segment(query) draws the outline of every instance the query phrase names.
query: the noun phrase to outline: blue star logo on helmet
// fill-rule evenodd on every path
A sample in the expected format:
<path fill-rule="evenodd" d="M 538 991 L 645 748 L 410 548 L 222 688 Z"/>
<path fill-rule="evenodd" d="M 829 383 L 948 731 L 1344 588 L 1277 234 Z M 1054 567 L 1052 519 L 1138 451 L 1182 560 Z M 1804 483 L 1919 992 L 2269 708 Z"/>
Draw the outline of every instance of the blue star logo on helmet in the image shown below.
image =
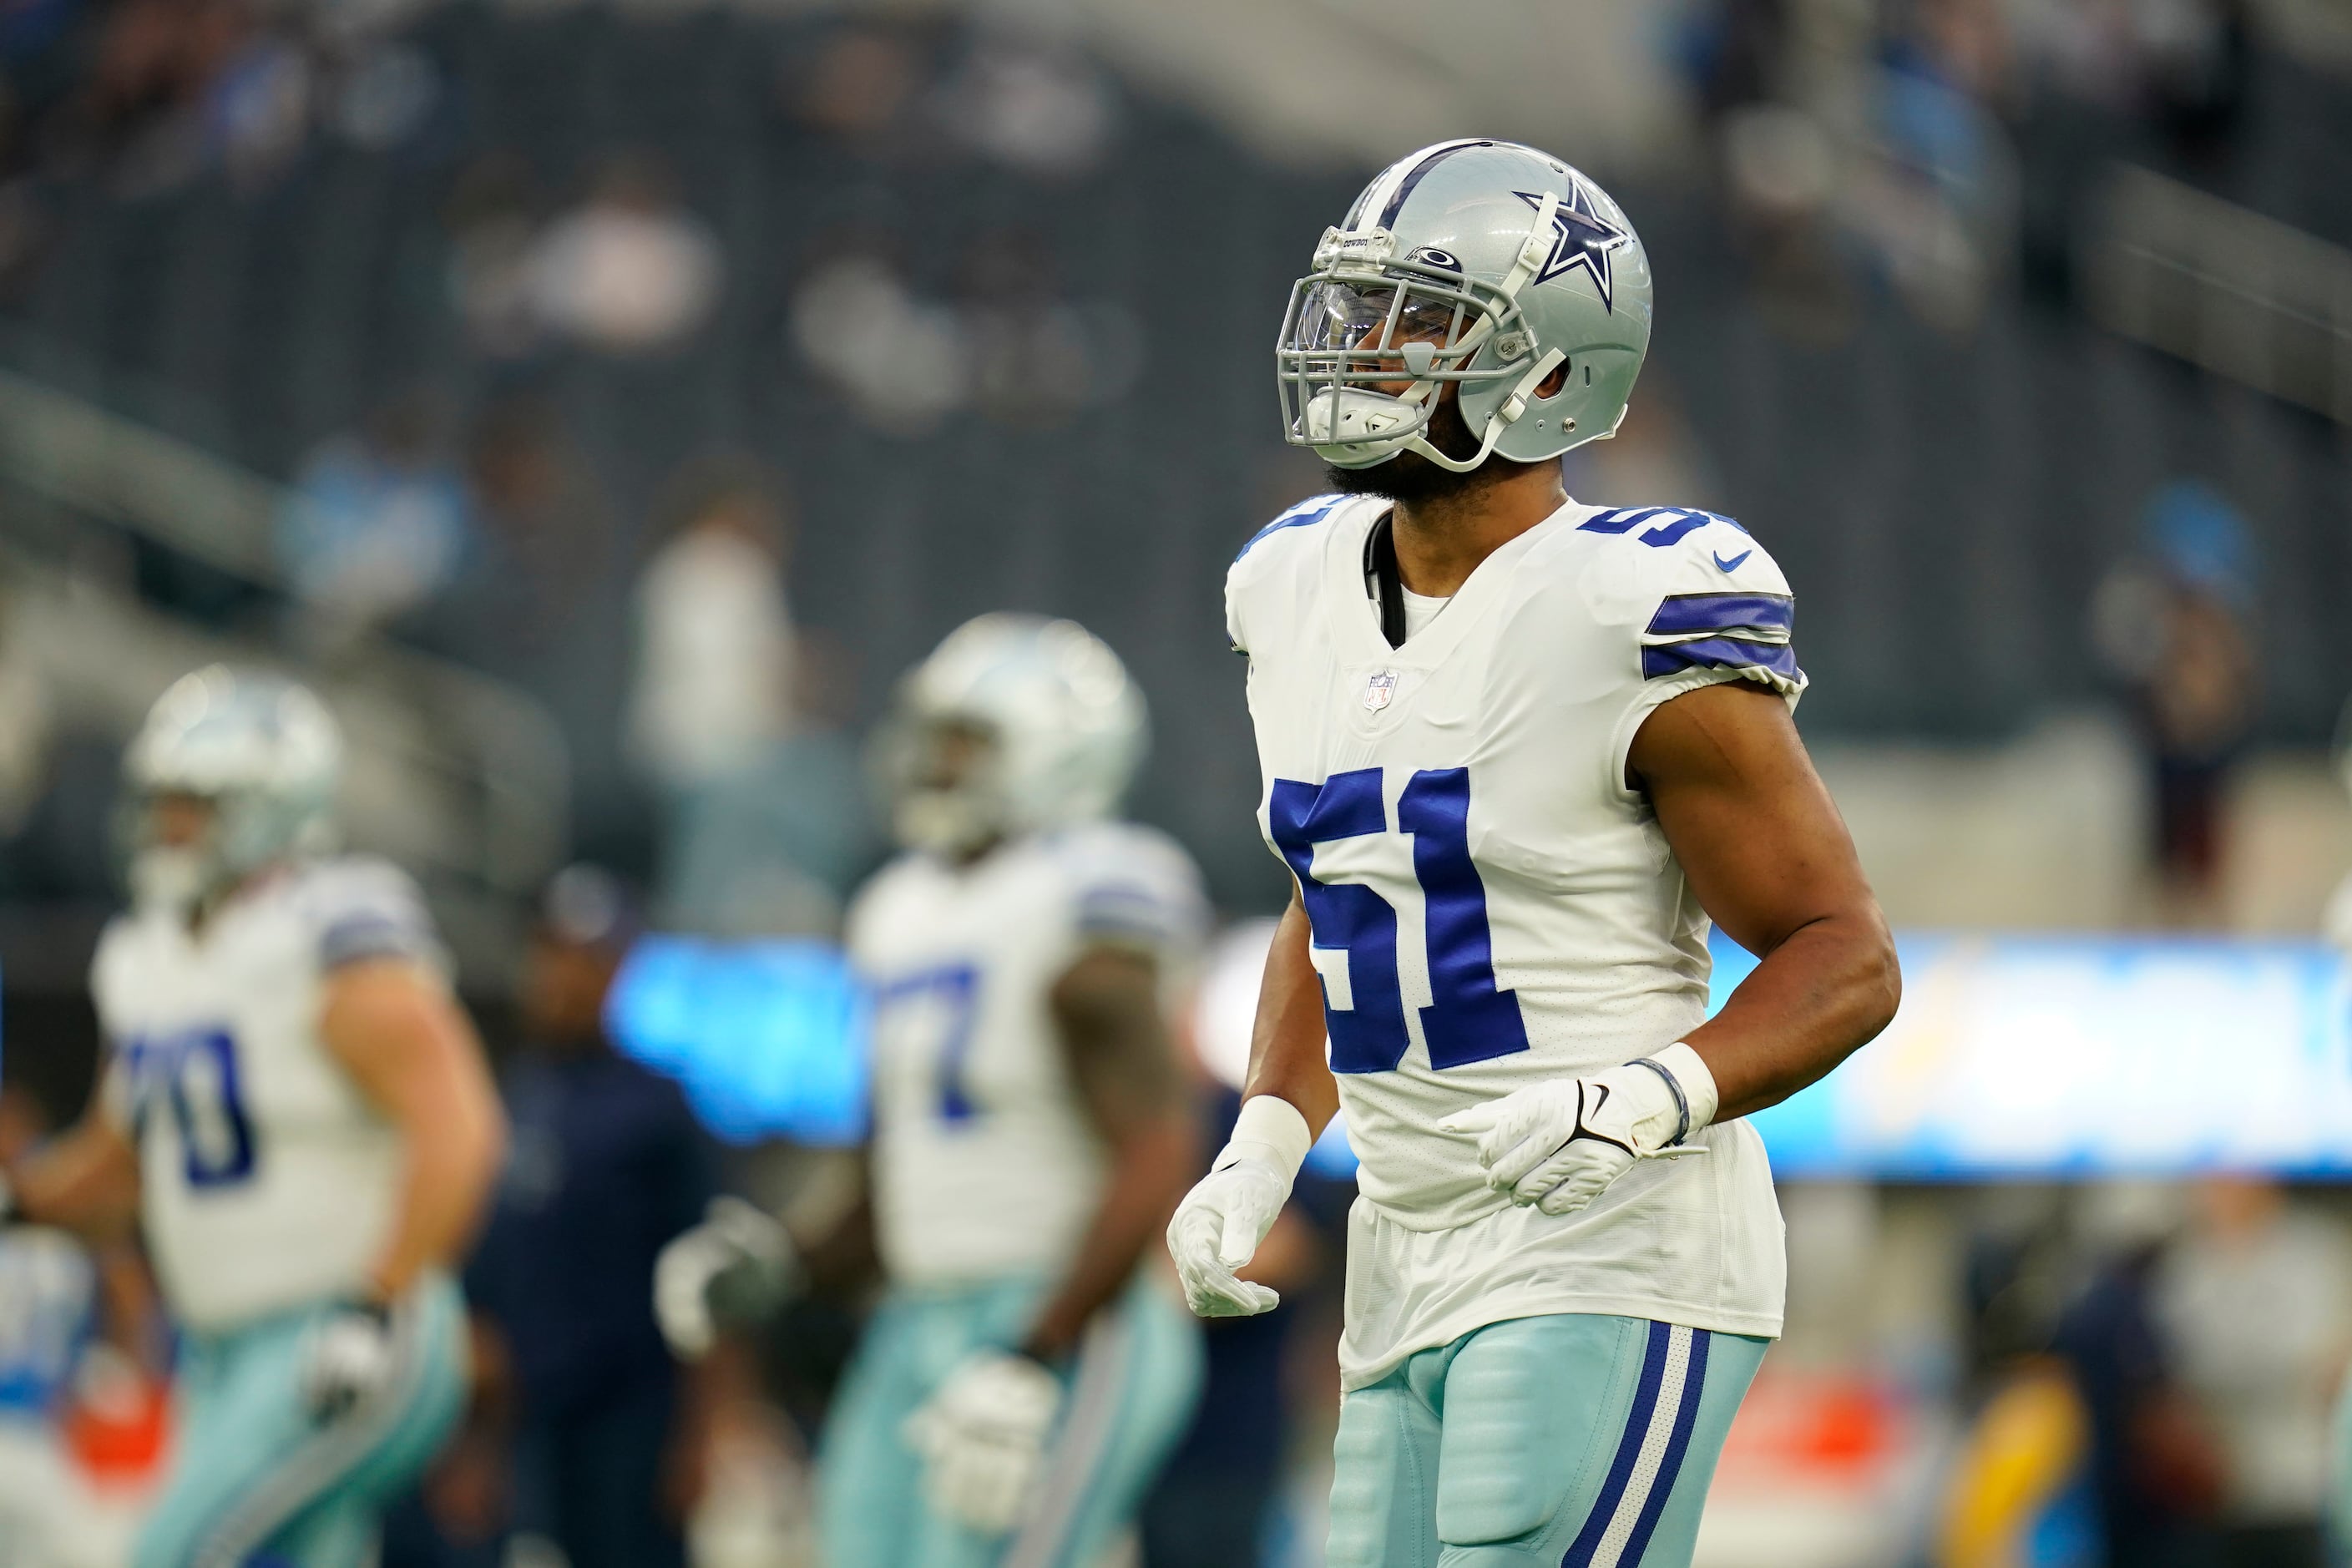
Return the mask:
<path fill-rule="evenodd" d="M 1629 230 L 1601 215 L 1582 181 L 1570 179 L 1569 189 L 1555 209 L 1552 250 L 1532 281 L 1538 284 L 1581 267 L 1591 279 L 1606 310 L 1613 310 L 1613 283 L 1611 253 L 1629 241 Z M 1540 212 L 1545 194 L 1517 191 L 1513 194 Z"/>

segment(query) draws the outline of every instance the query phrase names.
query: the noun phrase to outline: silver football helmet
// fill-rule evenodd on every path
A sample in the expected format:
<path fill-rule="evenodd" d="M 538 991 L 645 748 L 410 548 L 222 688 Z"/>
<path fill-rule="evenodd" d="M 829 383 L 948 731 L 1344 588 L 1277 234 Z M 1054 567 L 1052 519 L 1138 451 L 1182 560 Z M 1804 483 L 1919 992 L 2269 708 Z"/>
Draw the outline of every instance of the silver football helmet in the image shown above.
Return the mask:
<path fill-rule="evenodd" d="M 329 710 L 309 689 L 281 677 L 214 665 L 184 676 L 157 700 L 126 752 L 124 772 L 131 798 L 128 822 L 132 891 L 139 901 L 185 910 L 275 860 L 320 852 L 332 844 L 331 816 L 342 751 L 340 730 Z M 210 805 L 210 820 L 196 836 L 168 842 L 159 829 L 159 797 L 187 796 Z"/>
<path fill-rule="evenodd" d="M 1652 322 L 1652 279 L 1645 251 L 1622 211 L 1596 184 L 1560 160 L 1516 142 L 1461 139 L 1423 149 L 1382 171 L 1317 246 L 1310 272 L 1294 285 L 1276 352 L 1286 438 L 1341 468 L 1370 468 L 1408 449 L 1453 472 L 1475 468 L 1493 452 L 1517 462 L 1539 462 L 1616 432 L 1647 350 Z M 1446 456 L 1425 437 L 1442 388 L 1451 383 L 1478 451 L 1467 459 Z M 1566 374 L 1548 397 L 1537 392 L 1563 366 Z"/>
<path fill-rule="evenodd" d="M 895 833 L 908 846 L 950 855 L 971 853 L 997 839 L 1108 816 L 1118 805 L 1145 749 L 1146 713 L 1143 699 L 1109 647 L 1072 621 L 995 612 L 961 626 L 901 682 L 893 717 L 879 739 L 879 763 L 891 794 Z"/>

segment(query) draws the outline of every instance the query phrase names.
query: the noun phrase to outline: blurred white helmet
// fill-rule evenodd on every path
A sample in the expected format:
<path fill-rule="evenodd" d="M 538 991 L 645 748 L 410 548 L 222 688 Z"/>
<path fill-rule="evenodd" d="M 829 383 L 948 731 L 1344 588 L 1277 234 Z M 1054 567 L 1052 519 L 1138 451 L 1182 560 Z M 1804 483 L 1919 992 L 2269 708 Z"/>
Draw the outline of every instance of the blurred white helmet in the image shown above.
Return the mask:
<path fill-rule="evenodd" d="M 1410 450 L 1447 469 L 1466 472 L 1495 453 L 1517 463 L 1539 462 L 1616 432 L 1646 353 L 1652 325 L 1652 279 L 1645 250 L 1622 208 L 1589 177 L 1551 155 L 1515 142 L 1465 138 L 1422 149 L 1383 170 L 1318 244 L 1308 272 L 1295 284 L 1276 351 L 1286 439 L 1344 468 L 1370 468 Z M 1454 384 L 1464 422 L 1479 448 L 1469 458 L 1448 457 L 1425 438 L 1444 385 Z"/>
<path fill-rule="evenodd" d="M 907 846 L 950 855 L 972 853 L 994 840 L 1108 816 L 1117 807 L 1144 751 L 1146 719 L 1143 699 L 1112 650 L 1073 621 L 996 612 L 961 626 L 903 680 L 880 746 L 881 767 L 891 792 L 895 834 Z"/>
<path fill-rule="evenodd" d="M 142 902 L 185 910 L 275 860 L 321 852 L 331 844 L 331 815 L 342 750 L 340 730 L 327 708 L 309 689 L 279 676 L 214 665 L 184 676 L 157 700 L 125 753 L 125 776 L 132 808 L 131 833 L 132 893 Z M 158 798 L 177 796 L 210 805 L 211 821 L 194 837 L 166 843 L 159 834 Z"/>

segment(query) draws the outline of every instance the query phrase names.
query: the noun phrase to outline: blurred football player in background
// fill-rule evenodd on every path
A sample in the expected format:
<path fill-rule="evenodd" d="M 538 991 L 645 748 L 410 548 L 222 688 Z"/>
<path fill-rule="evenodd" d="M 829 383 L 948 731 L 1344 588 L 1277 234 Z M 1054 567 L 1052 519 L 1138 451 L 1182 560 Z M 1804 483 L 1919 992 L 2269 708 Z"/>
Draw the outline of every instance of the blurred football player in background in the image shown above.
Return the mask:
<path fill-rule="evenodd" d="M 95 957 L 92 988 L 110 1050 L 93 1107 L 76 1129 L 7 1173 L 20 1212 L 56 1224 L 104 1228 L 137 1205 L 169 1307 L 185 1332 L 177 1457 L 135 1547 L 134 1568 L 228 1568 L 251 1563 L 355 1568 L 373 1555 L 379 1508 L 429 1459 L 457 1411 L 465 1383 L 462 1313 L 449 1269 L 469 1238 L 502 1153 L 504 1122 L 471 1026 L 450 992 L 436 939 L 416 888 L 386 863 L 327 855 L 341 739 L 329 711 L 305 689 L 264 674 L 212 667 L 183 678 L 156 704 L 125 759 L 133 908 L 107 929 Z"/>
<path fill-rule="evenodd" d="M 1189 1094 L 1171 1037 L 1171 995 L 1192 961 L 1205 915 L 1196 871 L 1180 849 L 1158 833 L 1109 819 L 1142 752 L 1142 700 L 1110 649 L 1071 622 L 993 614 L 964 625 L 906 679 L 882 752 L 904 853 L 867 884 L 850 914 L 847 947 L 876 993 L 872 1223 L 890 1291 L 870 1325 L 834 1407 L 819 1456 L 818 1506 L 825 1560 L 835 1568 L 942 1568 L 1091 1564 L 1122 1531 L 1192 1411 L 1201 1373 L 1197 1329 L 1142 1260 L 1196 1163 Z M 752 1266 L 781 1281 L 801 1270 L 782 1230 L 738 1202 L 670 1247 L 657 1286 L 666 1331 L 682 1354 L 699 1354 L 711 1342 L 710 1285 Z"/>
<path fill-rule="evenodd" d="M 1822 1076 L 1893 1017 L 1898 983 L 1893 945 L 1847 835 L 1790 718 L 1806 680 L 1791 651 L 1792 598 L 1778 565 L 1738 524 L 1703 510 L 1580 507 L 1564 493 L 1558 458 L 1617 428 L 1649 342 L 1647 258 L 1617 204 L 1577 171 L 1529 147 L 1466 140 L 1430 147 L 1382 171 L 1323 240 L 1293 295 L 1277 355 L 1288 439 L 1323 456 L 1339 489 L 1281 515 L 1246 546 L 1227 578 L 1229 632 L 1249 659 L 1248 697 L 1265 783 L 1260 826 L 1297 889 L 1266 961 L 1248 1091 L 1231 1142 L 1172 1220 L 1168 1239 L 1197 1312 L 1234 1316 L 1271 1308 L 1275 1292 L 1234 1276 L 1266 1237 L 1315 1136 L 1342 1102 L 1361 1165 L 1352 1216 L 1328 1563 L 1339 1568 L 1565 1563 L 1570 1568 L 1686 1568 L 1717 1454 L 1784 1305 L 1782 1229 L 1761 1142 L 1742 1118 Z M 1717 1016 L 1707 1020 L 1707 917 L 1763 960 Z"/>

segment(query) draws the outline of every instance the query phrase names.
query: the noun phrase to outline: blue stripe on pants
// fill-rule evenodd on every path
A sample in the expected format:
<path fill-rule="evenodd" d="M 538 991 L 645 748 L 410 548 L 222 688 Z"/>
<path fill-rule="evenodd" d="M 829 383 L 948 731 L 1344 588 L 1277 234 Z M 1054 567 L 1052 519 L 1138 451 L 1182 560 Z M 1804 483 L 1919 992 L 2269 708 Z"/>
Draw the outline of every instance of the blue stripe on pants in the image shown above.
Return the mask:
<path fill-rule="evenodd" d="M 1329 1568 L 1688 1568 L 1706 1490 L 1731 1421 L 1766 1348 L 1766 1341 L 1601 1314 L 1556 1314 L 1500 1321 L 1412 1356 L 1379 1383 L 1346 1394 L 1335 1451 Z"/>
<path fill-rule="evenodd" d="M 1714 1336 L 1705 1331 L 1688 1331 L 1690 1337 L 1687 1366 L 1670 1441 L 1621 1559 L 1629 1563 L 1639 1563 L 1655 1530 L 1667 1499 L 1671 1496 L 1694 1431 L 1700 1398 L 1704 1391 L 1709 1344 Z"/>
<path fill-rule="evenodd" d="M 1097 1558 L 1134 1514 L 1153 1476 L 1190 1421 L 1201 1378 L 1201 1326 L 1148 1279 L 1138 1279 L 1108 1312 L 1116 1321 L 1086 1336 L 1031 1527 L 1006 1537 L 983 1537 L 931 1512 L 924 1496 L 921 1461 L 902 1436 L 905 1422 L 970 1353 L 1018 1344 L 1052 1282 L 1026 1276 L 961 1288 L 893 1290 L 869 1324 L 829 1417 L 818 1455 L 817 1510 L 823 1557 L 829 1568 L 1008 1568 L 1016 1562 L 1048 1568 L 1079 1568 Z"/>
<path fill-rule="evenodd" d="M 1605 1483 L 1585 1521 L 1585 1525 L 1562 1559 L 1562 1568 L 1591 1568 L 1604 1531 L 1614 1518 L 1630 1482 L 1654 1414 L 1656 1401 L 1664 1373 L 1672 1331 L 1668 1324 L 1653 1321 L 1648 1324 L 1647 1344 L 1635 1398 Z"/>
<path fill-rule="evenodd" d="M 257 1553 L 299 1568 L 357 1568 L 373 1555 L 379 1510 L 425 1467 L 460 1413 L 466 1384 L 463 1310 L 454 1283 L 438 1276 L 419 1285 L 395 1310 L 397 1369 L 392 1387 L 334 1423 L 321 1427 L 309 1415 L 301 1386 L 311 1331 L 327 1307 L 288 1312 L 227 1333 L 193 1335 L 182 1382 L 180 1430 L 163 1495 L 138 1535 L 133 1568 L 202 1568 L 219 1563 L 239 1565 Z"/>

